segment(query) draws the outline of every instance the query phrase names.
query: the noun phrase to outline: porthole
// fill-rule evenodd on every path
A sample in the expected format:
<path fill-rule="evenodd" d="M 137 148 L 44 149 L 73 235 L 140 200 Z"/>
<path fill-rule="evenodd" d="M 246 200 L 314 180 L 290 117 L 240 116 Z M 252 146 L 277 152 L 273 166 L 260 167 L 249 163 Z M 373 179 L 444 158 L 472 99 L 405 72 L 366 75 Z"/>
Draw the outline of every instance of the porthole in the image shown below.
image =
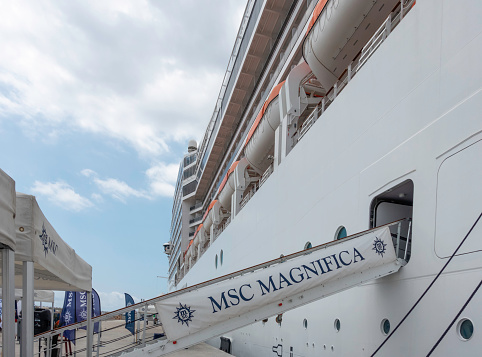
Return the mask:
<path fill-rule="evenodd" d="M 340 226 L 336 231 L 335 236 L 335 240 L 338 240 L 346 237 L 347 235 L 347 231 L 345 227 L 344 226 Z"/>
<path fill-rule="evenodd" d="M 306 330 L 307 329 L 308 323 L 306 317 L 303 321 L 303 326 Z"/>
<path fill-rule="evenodd" d="M 215 260 L 215 267 L 217 270 L 218 264 L 218 256 L 216 253 Z"/>
<path fill-rule="evenodd" d="M 390 323 L 388 319 L 383 319 L 381 323 L 381 330 L 382 334 L 387 335 L 389 334 L 390 330 Z"/>
<path fill-rule="evenodd" d="M 307 241 L 304 247 L 305 251 L 306 249 L 310 249 L 312 248 L 312 244 L 309 240 L 308 243 Z"/>
<path fill-rule="evenodd" d="M 282 322 L 282 314 L 281 314 L 277 315 L 277 316 L 275 320 L 280 326 Z"/>
<path fill-rule="evenodd" d="M 466 341 L 470 340 L 472 336 L 474 331 L 474 327 L 472 322 L 471 320 L 467 318 L 463 318 L 463 319 L 459 321 L 457 325 L 457 329 L 459 337 L 460 338 L 464 341 Z"/>
<path fill-rule="evenodd" d="M 221 250 L 220 253 L 220 265 L 224 264 L 223 263 L 223 250 Z"/>
<path fill-rule="evenodd" d="M 334 328 L 336 332 L 339 332 L 341 328 L 341 323 L 339 319 L 335 319 L 334 324 Z"/>

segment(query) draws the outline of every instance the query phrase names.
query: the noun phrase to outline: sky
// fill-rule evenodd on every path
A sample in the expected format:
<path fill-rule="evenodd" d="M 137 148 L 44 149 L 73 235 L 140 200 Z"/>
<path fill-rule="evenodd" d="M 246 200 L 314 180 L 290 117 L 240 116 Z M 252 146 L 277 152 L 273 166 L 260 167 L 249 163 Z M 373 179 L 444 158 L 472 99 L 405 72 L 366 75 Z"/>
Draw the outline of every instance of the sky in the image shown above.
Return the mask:
<path fill-rule="evenodd" d="M 211 116 L 246 4 L 246 0 L 150 0 L 57 1 L 18 0 L 0 2 L 0 168 L 16 181 L 16 191 L 35 195 L 42 211 L 58 233 L 93 269 L 93 287 L 101 297 L 102 310 L 109 311 L 124 306 L 124 292 L 130 293 L 136 302 L 167 292 L 167 280 L 158 276 L 167 276 L 168 262 L 161 245 L 168 241 L 174 188 L 180 160 L 187 151 L 189 139 L 200 141 Z M 56 293 L 56 306 L 62 306 L 64 293 Z"/>

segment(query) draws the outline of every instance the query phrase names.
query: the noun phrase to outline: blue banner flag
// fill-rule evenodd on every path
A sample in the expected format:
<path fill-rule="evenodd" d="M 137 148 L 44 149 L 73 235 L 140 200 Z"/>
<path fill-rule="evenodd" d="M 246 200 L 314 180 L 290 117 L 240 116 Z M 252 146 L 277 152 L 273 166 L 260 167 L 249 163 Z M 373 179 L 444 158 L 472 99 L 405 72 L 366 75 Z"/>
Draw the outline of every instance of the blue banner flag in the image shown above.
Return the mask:
<path fill-rule="evenodd" d="M 81 292 L 76 292 L 76 308 L 75 310 L 76 322 L 81 322 L 86 320 L 87 318 L 87 293 L 84 291 L 79 291 Z M 86 329 L 86 327 L 82 327 L 82 329 Z"/>
<path fill-rule="evenodd" d="M 76 301 L 75 292 L 71 291 L 65 291 L 64 303 L 60 318 L 60 326 L 65 326 L 70 324 L 75 323 L 75 303 Z M 75 344 L 75 330 L 65 330 L 64 333 L 64 337 L 71 341 Z"/>
<path fill-rule="evenodd" d="M 125 328 L 128 329 L 134 336 L 135 330 L 135 309 L 125 314 L 126 321 Z M 134 301 L 130 294 L 125 293 L 125 295 L 126 307 L 134 304 Z"/>
<path fill-rule="evenodd" d="M 93 289 L 92 290 L 92 317 L 95 317 L 101 315 L 101 305 L 100 298 L 97 292 Z M 99 333 L 100 331 L 100 323 L 98 322 L 94 324 L 94 333 Z"/>

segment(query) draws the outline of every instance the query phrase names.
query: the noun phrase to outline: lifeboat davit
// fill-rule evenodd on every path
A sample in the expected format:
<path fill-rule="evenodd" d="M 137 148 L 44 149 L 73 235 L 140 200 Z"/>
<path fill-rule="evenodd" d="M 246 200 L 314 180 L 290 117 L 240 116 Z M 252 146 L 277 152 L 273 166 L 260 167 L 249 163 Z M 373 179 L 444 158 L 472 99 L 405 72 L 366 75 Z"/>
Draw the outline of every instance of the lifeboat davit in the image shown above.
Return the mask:
<path fill-rule="evenodd" d="M 314 10 L 303 46 L 303 56 L 322 86 L 327 90 L 332 87 L 380 26 L 400 0 L 320 0 Z"/>
<path fill-rule="evenodd" d="M 284 83 L 284 81 L 274 87 L 267 100 L 264 104 L 248 134 L 245 144 L 245 156 L 251 168 L 252 168 L 260 174 L 263 174 L 268 168 L 272 161 L 269 157 L 274 155 L 274 147 L 275 131 L 280 124 L 279 93 Z"/>

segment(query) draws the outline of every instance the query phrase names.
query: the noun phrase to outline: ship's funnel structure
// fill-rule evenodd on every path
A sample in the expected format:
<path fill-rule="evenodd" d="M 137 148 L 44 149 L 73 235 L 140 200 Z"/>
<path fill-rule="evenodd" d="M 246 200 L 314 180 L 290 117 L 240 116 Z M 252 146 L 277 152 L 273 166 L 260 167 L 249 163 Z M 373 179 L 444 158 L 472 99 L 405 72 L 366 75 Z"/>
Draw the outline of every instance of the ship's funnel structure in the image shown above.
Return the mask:
<path fill-rule="evenodd" d="M 303 46 L 303 56 L 322 86 L 327 90 L 331 88 L 390 13 L 399 0 L 320 0 L 314 10 Z"/>
<path fill-rule="evenodd" d="M 279 98 L 278 97 L 281 88 L 285 82 L 283 81 L 273 88 L 271 93 L 255 120 L 248 134 L 245 144 L 245 155 L 251 167 L 260 174 L 264 173 L 272 162 L 272 157 L 274 154 L 275 131 L 278 127 L 280 123 Z"/>

